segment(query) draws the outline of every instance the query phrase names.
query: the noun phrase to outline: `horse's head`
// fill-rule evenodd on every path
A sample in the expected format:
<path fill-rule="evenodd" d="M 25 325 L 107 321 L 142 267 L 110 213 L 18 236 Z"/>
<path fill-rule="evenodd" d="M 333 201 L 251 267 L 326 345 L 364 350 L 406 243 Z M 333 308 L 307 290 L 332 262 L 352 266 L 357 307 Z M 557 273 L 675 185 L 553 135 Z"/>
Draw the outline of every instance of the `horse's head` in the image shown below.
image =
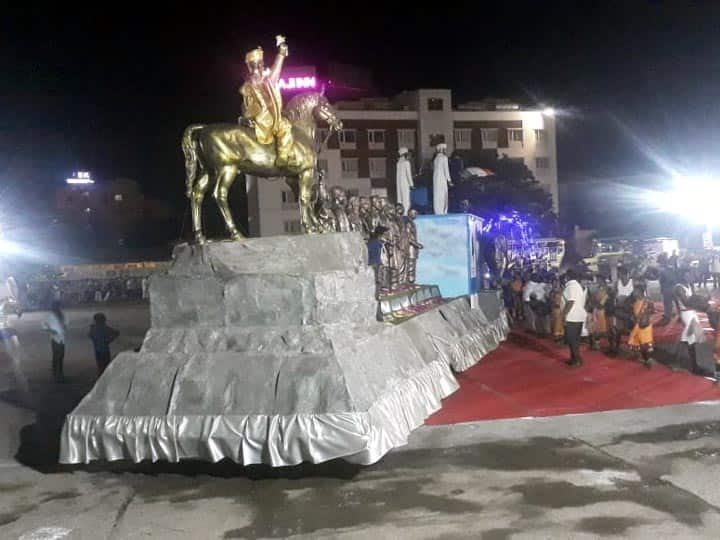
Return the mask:
<path fill-rule="evenodd" d="M 318 101 L 316 106 L 313 111 L 313 114 L 316 120 L 326 123 L 330 128 L 330 129 L 338 131 L 342 129 L 343 124 L 337 115 L 337 112 L 324 95 L 320 94 L 318 97 Z"/>
<path fill-rule="evenodd" d="M 288 103 L 285 109 L 285 114 L 292 123 L 296 125 L 310 127 L 315 122 L 320 122 L 325 123 L 332 129 L 338 130 L 342 128 L 342 123 L 333 107 L 322 93 L 312 92 L 298 95 L 292 98 Z"/>

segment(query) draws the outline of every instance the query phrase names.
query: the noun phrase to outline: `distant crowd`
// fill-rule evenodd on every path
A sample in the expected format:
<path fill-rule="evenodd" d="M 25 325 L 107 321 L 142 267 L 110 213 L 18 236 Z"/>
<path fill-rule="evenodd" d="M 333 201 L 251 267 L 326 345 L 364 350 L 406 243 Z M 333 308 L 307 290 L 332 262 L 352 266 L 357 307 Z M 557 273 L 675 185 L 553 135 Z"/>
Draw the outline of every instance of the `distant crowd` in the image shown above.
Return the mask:
<path fill-rule="evenodd" d="M 53 302 L 59 302 L 66 307 L 90 304 L 106 303 L 115 301 L 144 300 L 149 298 L 148 277 L 118 277 L 105 279 L 58 280 L 52 281 L 29 281 L 20 292 L 25 310 L 38 310 L 49 309 Z"/>

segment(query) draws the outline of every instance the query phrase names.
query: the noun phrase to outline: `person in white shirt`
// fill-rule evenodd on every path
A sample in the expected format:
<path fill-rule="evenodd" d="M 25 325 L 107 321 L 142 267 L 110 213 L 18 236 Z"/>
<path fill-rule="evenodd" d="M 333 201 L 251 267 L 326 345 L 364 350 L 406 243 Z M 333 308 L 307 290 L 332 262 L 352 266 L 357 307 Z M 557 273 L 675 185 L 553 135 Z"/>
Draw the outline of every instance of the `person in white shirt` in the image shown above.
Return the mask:
<path fill-rule="evenodd" d="M 626 267 L 620 267 L 618 270 L 618 279 L 614 286 L 614 326 L 612 334 L 611 347 L 611 351 L 615 354 L 619 352 L 621 340 L 623 335 L 628 335 L 633 327 L 632 316 L 632 307 L 629 300 L 633 294 L 634 290 L 634 283 Z"/>
<path fill-rule="evenodd" d="M 580 343 L 583 326 L 587 318 L 587 313 L 585 309 L 586 295 L 584 290 L 578 281 L 576 273 L 571 269 L 565 273 L 566 280 L 566 284 L 563 291 L 565 330 L 565 339 L 569 346 L 571 355 L 570 361 L 565 362 L 571 367 L 578 367 L 582 365 L 582 359 L 580 353 Z"/>
<path fill-rule="evenodd" d="M 539 335 L 549 335 L 551 330 L 550 325 L 550 313 L 551 309 L 548 300 L 548 285 L 539 274 L 533 277 L 534 286 L 530 300 L 530 307 L 533 312 L 535 321 L 535 332 Z"/>
<path fill-rule="evenodd" d="M 448 186 L 452 186 L 452 183 L 449 169 L 448 158 L 446 154 L 447 146 L 445 143 L 441 143 L 436 146 L 436 154 L 433 163 L 433 206 L 435 215 L 443 215 L 448 213 Z"/>
<path fill-rule="evenodd" d="M 52 365 L 53 375 L 56 382 L 60 382 L 64 381 L 63 363 L 64 360 L 66 329 L 65 317 L 60 307 L 60 303 L 56 301 L 52 305 L 51 310 L 46 320 L 43 324 L 43 328 L 50 333 L 52 357 Z"/>
<path fill-rule="evenodd" d="M 711 271 L 713 282 L 714 289 L 720 288 L 720 256 L 716 253 L 712 258 L 711 267 Z"/>
<path fill-rule="evenodd" d="M 404 209 L 410 210 L 412 204 L 410 192 L 414 188 L 414 184 L 411 163 L 408 157 L 409 151 L 407 148 L 403 147 L 398 150 L 399 157 L 396 168 L 396 175 L 397 203 L 402 204 Z"/>
<path fill-rule="evenodd" d="M 526 330 L 533 332 L 535 331 L 536 327 L 535 315 L 531 307 L 531 297 L 536 295 L 538 284 L 536 281 L 537 277 L 534 273 L 524 285 L 522 297 L 523 299 L 523 305 L 524 325 Z"/>
<path fill-rule="evenodd" d="M 692 295 L 692 291 L 689 280 L 689 274 L 686 270 L 682 275 L 681 281 L 676 287 L 676 296 L 681 320 L 683 324 L 683 329 L 680 338 L 680 342 L 686 344 L 690 363 L 690 371 L 694 373 L 700 373 L 697 361 L 696 344 L 704 342 L 705 339 L 703 330 L 696 310 L 691 299 Z"/>

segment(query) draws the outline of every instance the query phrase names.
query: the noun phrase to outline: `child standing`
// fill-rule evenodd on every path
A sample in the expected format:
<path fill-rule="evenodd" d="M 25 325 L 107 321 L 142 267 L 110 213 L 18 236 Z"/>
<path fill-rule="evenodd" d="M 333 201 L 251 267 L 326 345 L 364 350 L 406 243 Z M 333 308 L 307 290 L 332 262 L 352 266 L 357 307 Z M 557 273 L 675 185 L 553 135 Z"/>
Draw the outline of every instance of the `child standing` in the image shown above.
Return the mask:
<path fill-rule="evenodd" d="M 102 313 L 96 313 L 93 318 L 95 323 L 91 325 L 88 336 L 92 340 L 94 348 L 96 362 L 98 370 L 98 377 L 102 374 L 111 361 L 110 343 L 118 337 L 119 333 L 114 329 L 106 324 L 106 316 Z"/>

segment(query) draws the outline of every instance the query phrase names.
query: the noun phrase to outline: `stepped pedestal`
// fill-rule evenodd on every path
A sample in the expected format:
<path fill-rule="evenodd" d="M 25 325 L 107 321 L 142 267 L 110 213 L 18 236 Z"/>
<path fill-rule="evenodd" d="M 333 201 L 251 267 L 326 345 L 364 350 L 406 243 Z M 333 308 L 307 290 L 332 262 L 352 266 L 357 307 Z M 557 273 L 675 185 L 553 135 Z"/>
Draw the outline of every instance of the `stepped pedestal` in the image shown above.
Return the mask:
<path fill-rule="evenodd" d="M 462 370 L 487 352 L 480 342 L 492 332 L 494 341 L 504 338 L 503 328 L 493 329 L 481 311 L 471 310 L 466 299 L 458 299 L 398 325 L 377 322 L 373 271 L 366 265 L 366 246 L 358 233 L 272 237 L 176 248 L 168 270 L 151 278 L 151 326 L 139 353 L 125 352 L 117 356 L 89 394 L 66 419 L 61 442 L 61 462 L 80 463 L 101 459 L 164 460 L 198 459 L 217 461 L 226 458 L 245 464 L 263 463 L 278 466 L 340 458 L 363 464 L 374 463 L 392 448 L 406 443 L 408 434 L 440 407 L 440 401 L 458 387 L 449 367 Z"/>

